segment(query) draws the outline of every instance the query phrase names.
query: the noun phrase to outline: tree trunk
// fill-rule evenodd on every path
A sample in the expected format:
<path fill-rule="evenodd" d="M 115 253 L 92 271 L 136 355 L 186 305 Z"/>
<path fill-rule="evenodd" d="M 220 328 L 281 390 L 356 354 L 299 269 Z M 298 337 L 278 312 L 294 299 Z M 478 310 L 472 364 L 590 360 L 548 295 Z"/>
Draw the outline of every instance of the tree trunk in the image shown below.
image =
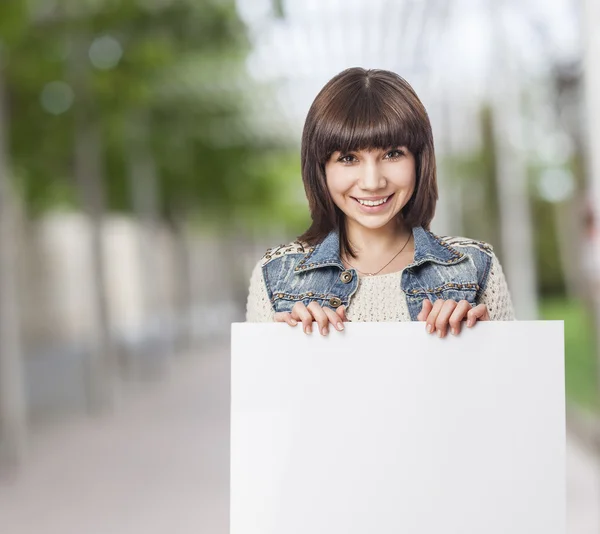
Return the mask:
<path fill-rule="evenodd" d="M 526 163 L 519 139 L 524 140 L 517 132 L 522 128 L 518 101 L 519 97 L 518 86 L 509 89 L 508 85 L 503 85 L 503 90 L 512 92 L 505 95 L 495 103 L 493 120 L 496 127 L 495 132 L 497 146 L 496 153 L 498 200 L 499 204 L 503 267 L 510 287 L 516 315 L 520 320 L 533 320 L 537 318 L 537 286 L 531 213 Z"/>
<path fill-rule="evenodd" d="M 176 285 L 175 306 L 179 328 L 176 340 L 176 350 L 179 352 L 191 350 L 194 344 L 193 326 L 195 310 L 194 291 L 192 279 L 193 263 L 188 232 L 183 214 L 178 214 L 178 219 L 171 221 L 171 226 L 174 243 Z"/>
<path fill-rule="evenodd" d="M 103 219 L 105 208 L 100 125 L 94 111 L 94 104 L 89 85 L 89 63 L 87 59 L 88 39 L 79 36 L 73 40 L 71 74 L 76 100 L 75 106 L 74 173 L 82 207 L 87 218 L 90 234 L 90 266 L 92 275 L 91 302 L 92 323 L 90 338 L 87 380 L 88 392 L 88 408 L 91 413 L 97 413 L 112 407 L 115 372 L 115 355 L 111 337 L 105 271 L 105 257 L 103 241 Z"/>
<path fill-rule="evenodd" d="M 439 198 L 436 208 L 435 218 L 432 224 L 432 230 L 441 235 L 449 235 L 460 236 L 464 234 L 462 222 L 463 208 L 461 204 L 461 184 L 457 176 L 453 176 L 450 162 L 455 155 L 454 147 L 451 141 L 452 135 L 452 117 L 449 111 L 450 103 L 449 98 L 442 94 L 439 98 L 435 109 L 437 113 L 437 135 L 435 139 L 436 155 L 438 162 L 438 186 Z"/>
<path fill-rule="evenodd" d="M 155 329 L 164 327 L 158 325 L 158 319 L 165 311 L 164 293 L 159 284 L 160 277 L 157 269 L 158 261 L 156 244 L 159 236 L 159 190 L 156 163 L 149 147 L 148 132 L 148 117 L 141 111 L 136 111 L 129 116 L 127 127 L 128 161 L 129 167 L 128 171 L 129 189 L 133 210 L 139 225 L 138 244 L 140 272 L 140 282 L 142 297 L 142 330 L 147 333 L 150 327 Z M 136 350 L 134 358 L 136 362 L 131 368 L 135 375 L 139 371 L 138 365 L 145 355 Z M 141 347 L 147 347 L 148 343 L 142 343 Z M 158 333 L 153 331 L 153 335 Z"/>
<path fill-rule="evenodd" d="M 0 460 L 4 460 L 11 464 L 16 464 L 23 458 L 25 451 L 27 429 L 26 402 L 24 388 L 23 354 L 20 333 L 17 287 L 17 209 L 15 196 L 9 179 L 8 132 L 8 114 L 6 98 L 6 90 L 3 70 L 0 67 L 0 441 L 2 456 Z"/>
<path fill-rule="evenodd" d="M 584 5 L 584 12 L 581 18 L 584 26 L 583 31 L 586 38 L 585 55 L 585 88 L 588 143 L 587 144 L 588 170 L 591 198 L 591 203 L 594 220 L 594 234 L 590 245 L 593 250 L 593 260 L 597 266 L 596 279 L 592 281 L 591 287 L 593 288 L 595 304 L 595 326 L 597 354 L 597 391 L 600 391 L 600 277 L 598 273 L 600 269 L 600 72 L 597 67 L 600 63 L 600 35 L 597 28 L 600 23 L 600 4 L 595 0 L 585 0 Z"/>
<path fill-rule="evenodd" d="M 585 290 L 584 275 L 581 259 L 583 255 L 581 243 L 583 232 L 580 215 L 577 214 L 581 209 L 582 203 L 576 192 L 573 197 L 565 201 L 556 203 L 553 208 L 561 266 L 564 277 L 567 296 L 570 300 L 585 299 L 587 291 Z"/>
<path fill-rule="evenodd" d="M 524 150 L 526 143 L 523 130 L 522 115 L 521 73 L 515 57 L 510 47 L 506 28 L 501 26 L 503 21 L 500 13 L 492 14 L 492 24 L 496 31 L 496 69 L 493 79 L 502 79 L 502 84 L 496 83 L 492 89 L 493 109 L 492 120 L 496 150 L 497 185 L 500 220 L 503 266 L 511 292 L 517 318 L 523 320 L 532 320 L 537 318 L 538 311 L 537 300 L 537 285 L 526 156 Z"/>

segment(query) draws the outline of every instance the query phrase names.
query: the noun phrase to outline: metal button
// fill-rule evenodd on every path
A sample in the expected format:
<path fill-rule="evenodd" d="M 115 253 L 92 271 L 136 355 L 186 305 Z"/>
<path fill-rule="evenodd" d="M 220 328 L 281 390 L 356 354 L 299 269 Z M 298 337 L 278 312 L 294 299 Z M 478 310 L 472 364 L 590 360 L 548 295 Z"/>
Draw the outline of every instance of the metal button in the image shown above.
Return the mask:
<path fill-rule="evenodd" d="M 342 303 L 342 301 L 337 297 L 332 297 L 329 301 L 329 303 L 331 307 L 335 308 L 339 307 Z"/>
<path fill-rule="evenodd" d="M 340 276 L 341 281 L 346 284 L 349 283 L 352 279 L 352 274 L 350 271 L 346 270 L 347 271 L 343 271 Z"/>

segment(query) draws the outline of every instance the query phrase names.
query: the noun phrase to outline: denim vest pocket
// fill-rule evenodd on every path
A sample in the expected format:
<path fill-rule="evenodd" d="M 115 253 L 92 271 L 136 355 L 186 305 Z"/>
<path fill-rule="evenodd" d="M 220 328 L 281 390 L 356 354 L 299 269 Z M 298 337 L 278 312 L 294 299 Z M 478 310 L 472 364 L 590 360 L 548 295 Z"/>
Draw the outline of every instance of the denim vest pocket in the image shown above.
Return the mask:
<path fill-rule="evenodd" d="M 478 284 L 466 283 L 462 284 L 458 283 L 448 283 L 438 287 L 410 290 L 406 292 L 406 297 L 410 315 L 412 320 L 415 321 L 422 308 L 423 302 L 426 298 L 433 302 L 439 299 L 459 301 L 465 300 L 473 306 L 475 305 L 478 288 Z"/>
<path fill-rule="evenodd" d="M 334 309 L 342 305 L 348 306 L 350 298 L 358 286 L 358 279 L 354 277 L 349 281 L 346 273 L 342 281 L 342 270 L 335 266 L 328 266 L 306 272 L 298 272 L 292 269 L 281 269 L 275 263 L 268 265 L 265 274 L 269 295 L 275 312 L 290 312 L 297 302 L 303 302 L 306 307 L 312 302 L 316 302 L 322 307 L 327 307 Z"/>
<path fill-rule="evenodd" d="M 479 288 L 477 269 L 472 259 L 468 257 L 456 264 L 442 265 L 429 262 L 414 270 L 410 269 L 405 272 L 403 278 L 403 289 L 405 293 L 410 314 L 412 320 L 416 320 L 422 308 L 423 301 L 428 298 L 432 303 L 439 299 L 459 301 L 465 300 L 471 304 L 475 304 Z"/>

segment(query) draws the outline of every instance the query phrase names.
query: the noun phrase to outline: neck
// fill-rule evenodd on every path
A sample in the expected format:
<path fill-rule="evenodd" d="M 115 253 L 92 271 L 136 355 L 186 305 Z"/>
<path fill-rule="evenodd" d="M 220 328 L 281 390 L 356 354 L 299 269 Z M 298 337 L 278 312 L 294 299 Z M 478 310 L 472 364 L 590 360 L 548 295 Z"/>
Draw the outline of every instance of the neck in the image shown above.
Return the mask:
<path fill-rule="evenodd" d="M 408 228 L 401 222 L 392 221 L 387 225 L 381 228 L 375 229 L 370 229 L 356 223 L 356 221 L 346 220 L 346 229 L 349 241 L 351 245 L 354 249 L 358 258 L 366 257 L 375 258 L 383 254 L 389 254 L 390 250 L 402 247 L 412 233 L 412 228 Z"/>

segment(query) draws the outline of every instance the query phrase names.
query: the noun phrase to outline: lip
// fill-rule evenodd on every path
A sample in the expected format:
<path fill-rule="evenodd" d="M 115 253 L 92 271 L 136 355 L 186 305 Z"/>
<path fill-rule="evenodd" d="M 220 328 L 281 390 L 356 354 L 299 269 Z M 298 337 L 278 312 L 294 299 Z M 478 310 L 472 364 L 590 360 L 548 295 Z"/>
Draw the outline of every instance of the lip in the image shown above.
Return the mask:
<path fill-rule="evenodd" d="M 366 206 L 360 203 L 356 197 L 350 197 L 354 199 L 357 205 L 363 212 L 368 213 L 375 213 L 386 210 L 391 203 L 390 201 L 394 195 L 394 193 L 382 196 L 366 198 L 362 198 L 359 200 L 366 200 L 375 201 L 384 198 L 388 197 L 388 200 L 382 204 L 377 206 Z"/>
<path fill-rule="evenodd" d="M 355 200 L 370 201 L 375 201 L 388 197 L 390 197 L 394 194 L 392 193 L 393 194 L 377 196 L 373 197 L 351 197 L 354 198 Z"/>

